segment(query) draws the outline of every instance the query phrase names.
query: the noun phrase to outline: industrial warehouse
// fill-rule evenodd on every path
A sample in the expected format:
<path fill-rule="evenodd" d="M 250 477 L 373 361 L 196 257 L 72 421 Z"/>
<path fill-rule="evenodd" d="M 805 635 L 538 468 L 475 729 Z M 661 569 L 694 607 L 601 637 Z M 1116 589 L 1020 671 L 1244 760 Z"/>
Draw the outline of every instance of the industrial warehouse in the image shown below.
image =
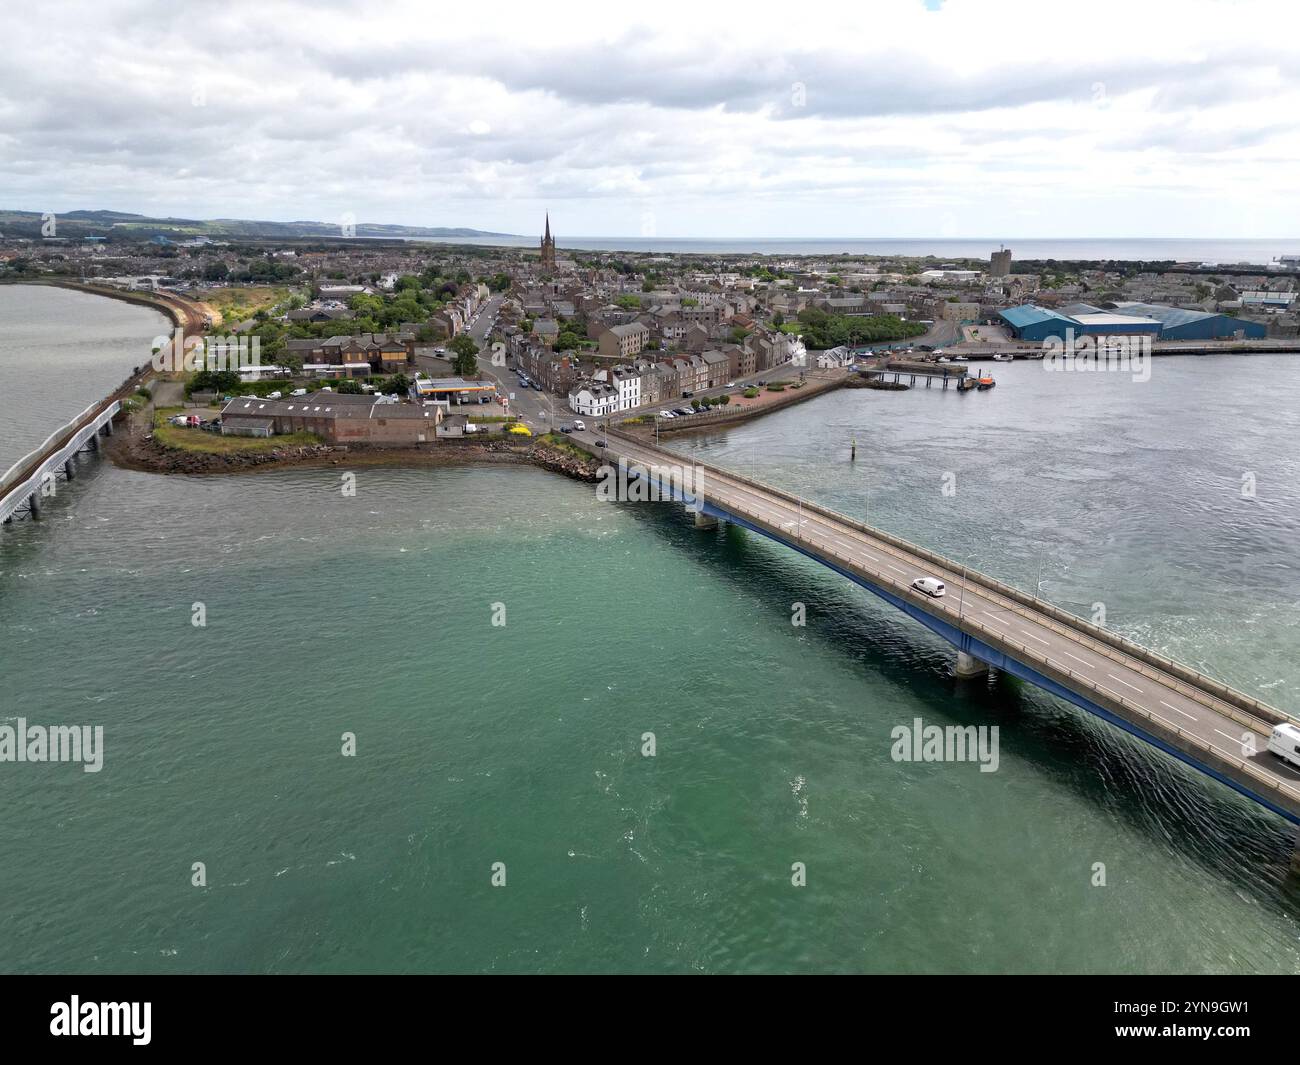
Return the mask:
<path fill-rule="evenodd" d="M 223 435 L 262 436 L 312 432 L 330 444 L 364 444 L 408 446 L 434 441 L 444 410 L 438 405 L 418 406 L 378 401 L 373 397 L 330 393 L 325 398 L 318 392 L 312 396 L 282 400 L 235 397 L 226 404 L 221 414 L 221 431 Z"/>
<path fill-rule="evenodd" d="M 1198 311 L 1148 303 L 1121 302 L 1108 309 L 1081 303 L 1067 305 L 1058 310 L 1027 304 L 1000 311 L 999 318 L 1016 340 L 1036 342 L 1051 338 L 1062 340 L 1072 337 L 1130 336 L 1147 337 L 1154 341 L 1198 341 L 1244 339 L 1264 339 L 1268 330 L 1263 324 L 1238 319 L 1226 314 Z"/>

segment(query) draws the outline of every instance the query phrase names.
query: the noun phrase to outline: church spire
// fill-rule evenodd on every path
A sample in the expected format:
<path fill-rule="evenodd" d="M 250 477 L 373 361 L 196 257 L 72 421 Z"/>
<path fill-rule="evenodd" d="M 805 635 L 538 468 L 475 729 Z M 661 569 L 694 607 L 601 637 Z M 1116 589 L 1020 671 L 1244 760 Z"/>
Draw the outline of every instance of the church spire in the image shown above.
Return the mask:
<path fill-rule="evenodd" d="M 540 243 L 540 265 L 545 269 L 555 269 L 556 265 L 555 244 L 549 225 L 549 210 L 546 214 L 545 231 Z"/>

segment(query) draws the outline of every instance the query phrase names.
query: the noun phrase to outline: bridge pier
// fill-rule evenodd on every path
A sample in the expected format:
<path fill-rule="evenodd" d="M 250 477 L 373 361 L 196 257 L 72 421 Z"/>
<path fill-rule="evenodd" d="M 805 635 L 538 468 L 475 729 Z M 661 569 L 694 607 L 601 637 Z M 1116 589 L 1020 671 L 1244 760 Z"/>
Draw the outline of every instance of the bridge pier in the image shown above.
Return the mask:
<path fill-rule="evenodd" d="M 91 435 L 87 441 L 87 444 L 92 452 L 97 452 L 101 449 L 97 432 Z"/>
<path fill-rule="evenodd" d="M 705 513 L 702 509 L 694 512 L 694 526 L 698 529 L 715 529 L 718 525 L 718 519 Z"/>
<path fill-rule="evenodd" d="M 33 491 L 27 502 L 31 519 L 39 520 L 41 507 L 40 500 L 40 491 Z"/>
<path fill-rule="evenodd" d="M 954 668 L 955 676 L 963 679 L 986 675 L 989 669 L 988 664 L 959 650 Z"/>
<path fill-rule="evenodd" d="M 66 479 L 70 481 L 76 477 L 73 460 L 71 457 L 64 461 L 64 471 Z"/>
<path fill-rule="evenodd" d="M 113 426 L 112 419 L 110 418 L 103 424 L 103 434 L 108 437 L 113 436 Z"/>

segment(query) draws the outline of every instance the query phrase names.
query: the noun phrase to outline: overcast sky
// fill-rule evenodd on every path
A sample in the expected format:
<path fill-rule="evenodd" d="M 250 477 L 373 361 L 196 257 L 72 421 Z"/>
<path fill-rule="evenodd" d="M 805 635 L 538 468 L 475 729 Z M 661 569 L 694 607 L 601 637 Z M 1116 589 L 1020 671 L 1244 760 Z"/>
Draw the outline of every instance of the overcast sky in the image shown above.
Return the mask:
<path fill-rule="evenodd" d="M 1275 0 L 1080 0 L 886 0 L 612 3 L 447 3 L 119 0 L 31 5 L 28 19 L 11 0 L 0 18 L 0 207 L 50 211 L 102 208 L 182 216 L 405 223 L 535 234 L 547 209 L 560 236 L 873 237 L 1300 237 L 1300 7 Z"/>

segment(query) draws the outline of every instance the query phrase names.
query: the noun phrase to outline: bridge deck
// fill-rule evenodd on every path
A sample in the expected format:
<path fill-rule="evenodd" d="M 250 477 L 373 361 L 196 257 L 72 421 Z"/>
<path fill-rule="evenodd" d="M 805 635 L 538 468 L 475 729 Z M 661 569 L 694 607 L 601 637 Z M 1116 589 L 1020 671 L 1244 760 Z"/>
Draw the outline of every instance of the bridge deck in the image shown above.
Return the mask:
<path fill-rule="evenodd" d="M 714 467 L 695 464 L 703 473 L 703 497 L 706 510 L 747 525 L 826 564 L 882 596 L 971 654 L 1044 686 L 1219 779 L 1293 821 L 1300 824 L 1300 773 L 1265 750 L 1273 724 L 1290 717 L 1196 672 L 1096 628 L 1066 612 L 950 562 L 942 565 L 932 553 L 776 489 Z M 649 467 L 690 466 L 690 458 L 638 441 L 627 434 L 609 434 L 607 454 Z M 947 585 L 947 595 L 935 600 L 910 588 L 912 579 L 936 575 Z M 594 449 L 595 433 L 574 435 Z"/>

